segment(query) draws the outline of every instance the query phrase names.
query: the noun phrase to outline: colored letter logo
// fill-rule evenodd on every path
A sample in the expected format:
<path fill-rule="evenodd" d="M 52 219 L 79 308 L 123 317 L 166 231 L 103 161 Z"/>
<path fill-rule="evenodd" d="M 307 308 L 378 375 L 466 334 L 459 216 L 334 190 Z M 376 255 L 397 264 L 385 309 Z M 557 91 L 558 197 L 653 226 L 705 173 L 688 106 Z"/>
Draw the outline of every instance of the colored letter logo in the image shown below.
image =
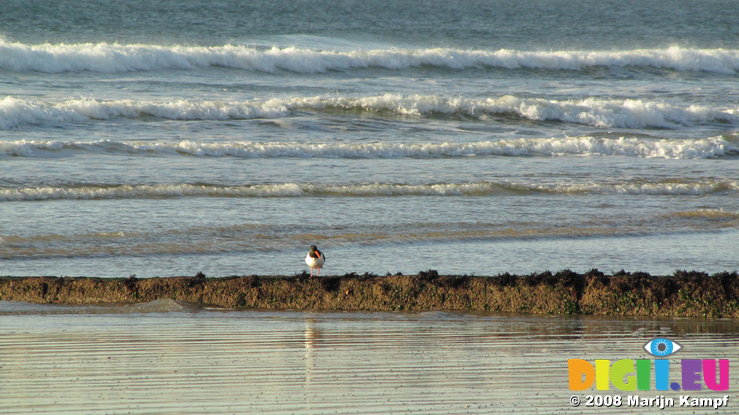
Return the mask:
<path fill-rule="evenodd" d="M 671 367 L 669 359 L 622 359 L 614 362 L 604 359 L 597 359 L 592 363 L 582 359 L 568 359 L 568 382 L 570 390 L 584 390 L 592 388 L 601 391 L 610 390 L 612 386 L 621 391 L 648 391 L 653 386 L 656 391 L 674 390 L 697 391 L 706 388 L 716 391 L 729 391 L 729 359 L 682 359 L 679 363 L 679 367 L 673 367 L 674 371 L 672 378 L 681 382 L 670 382 Z M 642 347 L 653 356 L 662 358 L 673 354 L 684 347 L 678 343 L 665 338 L 654 338 Z"/>

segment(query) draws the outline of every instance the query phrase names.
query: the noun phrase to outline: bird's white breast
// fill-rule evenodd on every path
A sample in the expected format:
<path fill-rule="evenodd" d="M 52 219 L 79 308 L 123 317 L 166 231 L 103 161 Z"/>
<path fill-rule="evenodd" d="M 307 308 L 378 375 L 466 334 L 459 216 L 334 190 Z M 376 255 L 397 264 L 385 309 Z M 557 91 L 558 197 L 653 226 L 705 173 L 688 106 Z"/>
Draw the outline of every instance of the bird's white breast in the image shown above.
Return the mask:
<path fill-rule="evenodd" d="M 311 254 L 307 254 L 305 260 L 306 264 L 311 268 L 320 268 L 324 264 L 325 260 L 323 255 L 318 256 L 320 257 L 314 258 L 309 255 Z"/>

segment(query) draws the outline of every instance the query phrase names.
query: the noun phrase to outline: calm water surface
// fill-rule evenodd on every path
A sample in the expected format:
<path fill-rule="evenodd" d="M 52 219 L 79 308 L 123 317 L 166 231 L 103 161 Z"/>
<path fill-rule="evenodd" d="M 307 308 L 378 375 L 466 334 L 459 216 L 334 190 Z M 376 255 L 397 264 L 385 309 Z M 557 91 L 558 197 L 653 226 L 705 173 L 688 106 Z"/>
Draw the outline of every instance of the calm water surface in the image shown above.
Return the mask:
<path fill-rule="evenodd" d="M 440 313 L 315 313 L 206 310 L 166 300 L 140 305 L 113 307 L 72 307 L 0 302 L 0 413 L 98 414 L 252 414 L 263 413 L 286 414 L 386 414 L 472 414 L 629 413 L 646 413 L 630 408 L 572 408 L 567 383 L 567 359 L 651 359 L 641 346 L 656 336 L 667 337 L 683 345 L 678 358 L 705 358 L 739 360 L 739 327 L 734 320 L 574 318 Z M 704 390 L 693 394 L 700 397 L 723 397 L 723 393 Z M 739 407 L 733 392 L 730 407 L 716 413 L 734 413 Z M 739 384 L 736 371 L 731 372 L 731 391 Z M 694 413 L 684 408 L 670 408 L 668 413 Z M 680 392 L 662 392 L 677 400 Z M 658 396 L 655 390 L 641 396 Z M 584 398 L 591 391 L 576 393 Z"/>

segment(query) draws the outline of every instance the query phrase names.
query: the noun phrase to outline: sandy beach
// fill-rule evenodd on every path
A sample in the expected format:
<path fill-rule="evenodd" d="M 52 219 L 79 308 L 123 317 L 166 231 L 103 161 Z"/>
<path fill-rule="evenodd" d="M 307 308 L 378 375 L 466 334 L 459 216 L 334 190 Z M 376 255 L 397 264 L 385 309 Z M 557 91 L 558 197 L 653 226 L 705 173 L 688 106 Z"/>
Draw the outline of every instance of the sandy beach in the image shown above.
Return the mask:
<path fill-rule="evenodd" d="M 734 413 L 737 403 L 727 393 L 706 389 L 689 392 L 649 390 L 630 392 L 617 389 L 572 391 L 568 387 L 568 359 L 655 359 L 644 351 L 644 344 L 655 337 L 677 340 L 682 348 L 670 378 L 680 381 L 680 359 L 739 359 L 737 295 L 739 284 L 736 273 L 707 274 L 687 271 L 669 276 L 651 276 L 644 273 L 605 275 L 594 270 L 583 275 L 567 271 L 519 276 L 444 276 L 431 271 L 412 275 L 283 276 L 128 278 L 52 277 L 0 277 L 0 403 L 1 413 L 96 414 L 388 414 L 586 414 L 597 410 L 612 414 L 653 413 L 664 403 L 671 414 L 695 413 L 695 407 L 678 405 L 683 395 L 718 402 L 729 396 L 719 413 Z M 621 404 L 595 407 L 586 402 L 601 395 L 617 396 Z M 729 375 L 731 387 L 739 383 L 735 371 Z"/>
<path fill-rule="evenodd" d="M 654 359 L 643 350 L 644 343 L 657 335 L 679 341 L 684 348 L 675 360 L 674 380 L 679 380 L 679 360 L 685 358 L 739 359 L 736 320 L 695 318 L 642 318 L 591 316 L 557 316 L 432 312 L 324 312 L 216 310 L 186 305 L 168 299 L 136 305 L 109 306 L 78 306 L 0 302 L 0 391 L 0 412 L 11 414 L 258 414 L 508 414 L 655 413 L 659 408 L 626 406 L 626 396 L 680 398 L 681 392 L 649 390 L 632 393 L 616 390 L 571 392 L 567 385 L 567 359 Z M 619 407 L 587 407 L 587 395 L 623 395 L 624 403 Z M 722 398 L 726 393 L 704 389 L 690 394 L 702 398 Z M 719 409 L 718 414 L 736 413 L 737 403 L 732 395 L 727 406 Z M 667 409 L 670 414 L 695 413 L 697 408 L 675 406 Z M 583 399 L 580 407 L 571 406 L 572 395 Z M 731 389 L 739 380 L 732 370 Z"/>

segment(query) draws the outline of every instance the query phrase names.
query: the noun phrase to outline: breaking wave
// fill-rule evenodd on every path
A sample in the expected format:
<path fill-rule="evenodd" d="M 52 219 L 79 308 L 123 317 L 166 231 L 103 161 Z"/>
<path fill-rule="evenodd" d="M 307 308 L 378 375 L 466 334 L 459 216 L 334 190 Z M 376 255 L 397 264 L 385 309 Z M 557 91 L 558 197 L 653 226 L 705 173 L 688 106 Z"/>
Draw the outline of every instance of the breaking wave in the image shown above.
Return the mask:
<path fill-rule="evenodd" d="M 492 182 L 444 183 L 420 184 L 373 183 L 338 185 L 325 185 L 309 183 L 287 183 L 242 185 L 230 186 L 210 184 L 112 185 L 94 185 L 80 184 L 64 186 L 49 186 L 0 189 L 0 201 L 80 200 L 111 199 L 141 199 L 203 197 L 226 197 L 241 198 L 264 197 L 392 197 L 415 196 L 474 196 L 521 195 L 541 193 L 588 194 L 685 195 L 704 195 L 716 193 L 734 193 L 739 191 L 739 181 L 714 179 L 690 181 L 684 180 L 670 180 L 655 182 L 632 181 L 608 183 L 589 183 L 562 185 L 547 185 L 520 183 Z"/>
<path fill-rule="evenodd" d="M 677 47 L 612 51 L 529 51 L 502 49 L 498 50 L 472 50 L 441 48 L 419 49 L 385 49 L 342 51 L 320 50 L 291 47 L 279 48 L 262 48 L 238 45 L 202 46 L 91 43 L 69 44 L 44 44 L 32 45 L 0 39 L 0 69 L 19 71 L 34 71 L 51 73 L 87 71 L 107 73 L 214 67 L 222 67 L 272 73 L 283 71 L 302 73 L 321 73 L 331 71 L 345 71 L 361 68 L 377 68 L 395 70 L 426 66 L 458 70 L 485 67 L 516 69 L 522 68 L 575 71 L 597 66 L 614 67 L 634 66 L 660 68 L 679 71 L 700 71 L 734 75 L 739 69 L 739 50 L 727 49 L 701 49 Z"/>
<path fill-rule="evenodd" d="M 325 96 L 269 99 L 264 101 L 238 101 L 234 102 L 178 100 L 167 102 L 140 102 L 129 100 L 102 101 L 91 99 L 74 99 L 58 103 L 50 103 L 6 97 L 0 101 L 0 129 L 12 129 L 27 125 L 84 122 L 98 120 L 159 118 L 169 120 L 237 120 L 290 117 L 299 112 L 344 111 L 348 112 L 388 114 L 397 116 L 420 117 L 448 116 L 484 120 L 496 116 L 515 117 L 536 121 L 566 122 L 601 127 L 632 128 L 663 128 L 674 129 L 689 126 L 716 123 L 739 125 L 739 108 L 698 105 L 682 106 L 661 102 L 636 99 L 617 99 L 591 98 L 572 100 L 555 100 L 509 96 L 480 99 L 431 95 L 410 95 L 385 94 L 365 97 L 337 97 Z"/>
<path fill-rule="evenodd" d="M 385 94 L 365 97 L 337 97 L 325 96 L 269 99 L 264 101 L 205 101 L 179 100 L 167 102 L 153 102 L 125 100 L 102 101 L 93 99 L 74 99 L 57 103 L 51 103 L 7 97 L 0 100 L 0 129 L 14 129 L 27 125 L 38 125 L 87 122 L 97 120 L 131 119 L 138 120 L 156 118 L 168 120 L 240 120 L 297 116 L 296 112 L 342 111 L 352 113 L 373 113 L 383 115 L 410 117 L 451 117 L 484 120 L 494 117 L 514 117 L 536 121 L 553 121 L 614 128 L 664 128 L 671 129 L 715 123 L 739 126 L 739 108 L 698 105 L 682 106 L 662 102 L 637 99 L 619 99 L 591 98 L 571 100 L 555 100 L 506 96 L 478 99 L 432 95 L 410 95 Z"/>
<path fill-rule="evenodd" d="M 610 138 L 584 136 L 557 138 L 525 138 L 463 143 L 448 142 L 436 143 L 394 143 L 390 142 L 360 143 L 254 142 L 250 141 L 228 142 L 163 141 L 121 142 L 105 140 L 93 141 L 22 140 L 0 141 L 0 157 L 63 157 L 83 153 L 118 154 L 131 155 L 260 158 L 346 158 L 369 159 L 392 158 L 444 158 L 498 156 L 515 157 L 588 156 L 619 156 L 649 158 L 688 159 L 712 158 L 739 155 L 739 141 L 733 136 L 712 137 L 699 139 L 660 139 L 629 137 Z"/>

